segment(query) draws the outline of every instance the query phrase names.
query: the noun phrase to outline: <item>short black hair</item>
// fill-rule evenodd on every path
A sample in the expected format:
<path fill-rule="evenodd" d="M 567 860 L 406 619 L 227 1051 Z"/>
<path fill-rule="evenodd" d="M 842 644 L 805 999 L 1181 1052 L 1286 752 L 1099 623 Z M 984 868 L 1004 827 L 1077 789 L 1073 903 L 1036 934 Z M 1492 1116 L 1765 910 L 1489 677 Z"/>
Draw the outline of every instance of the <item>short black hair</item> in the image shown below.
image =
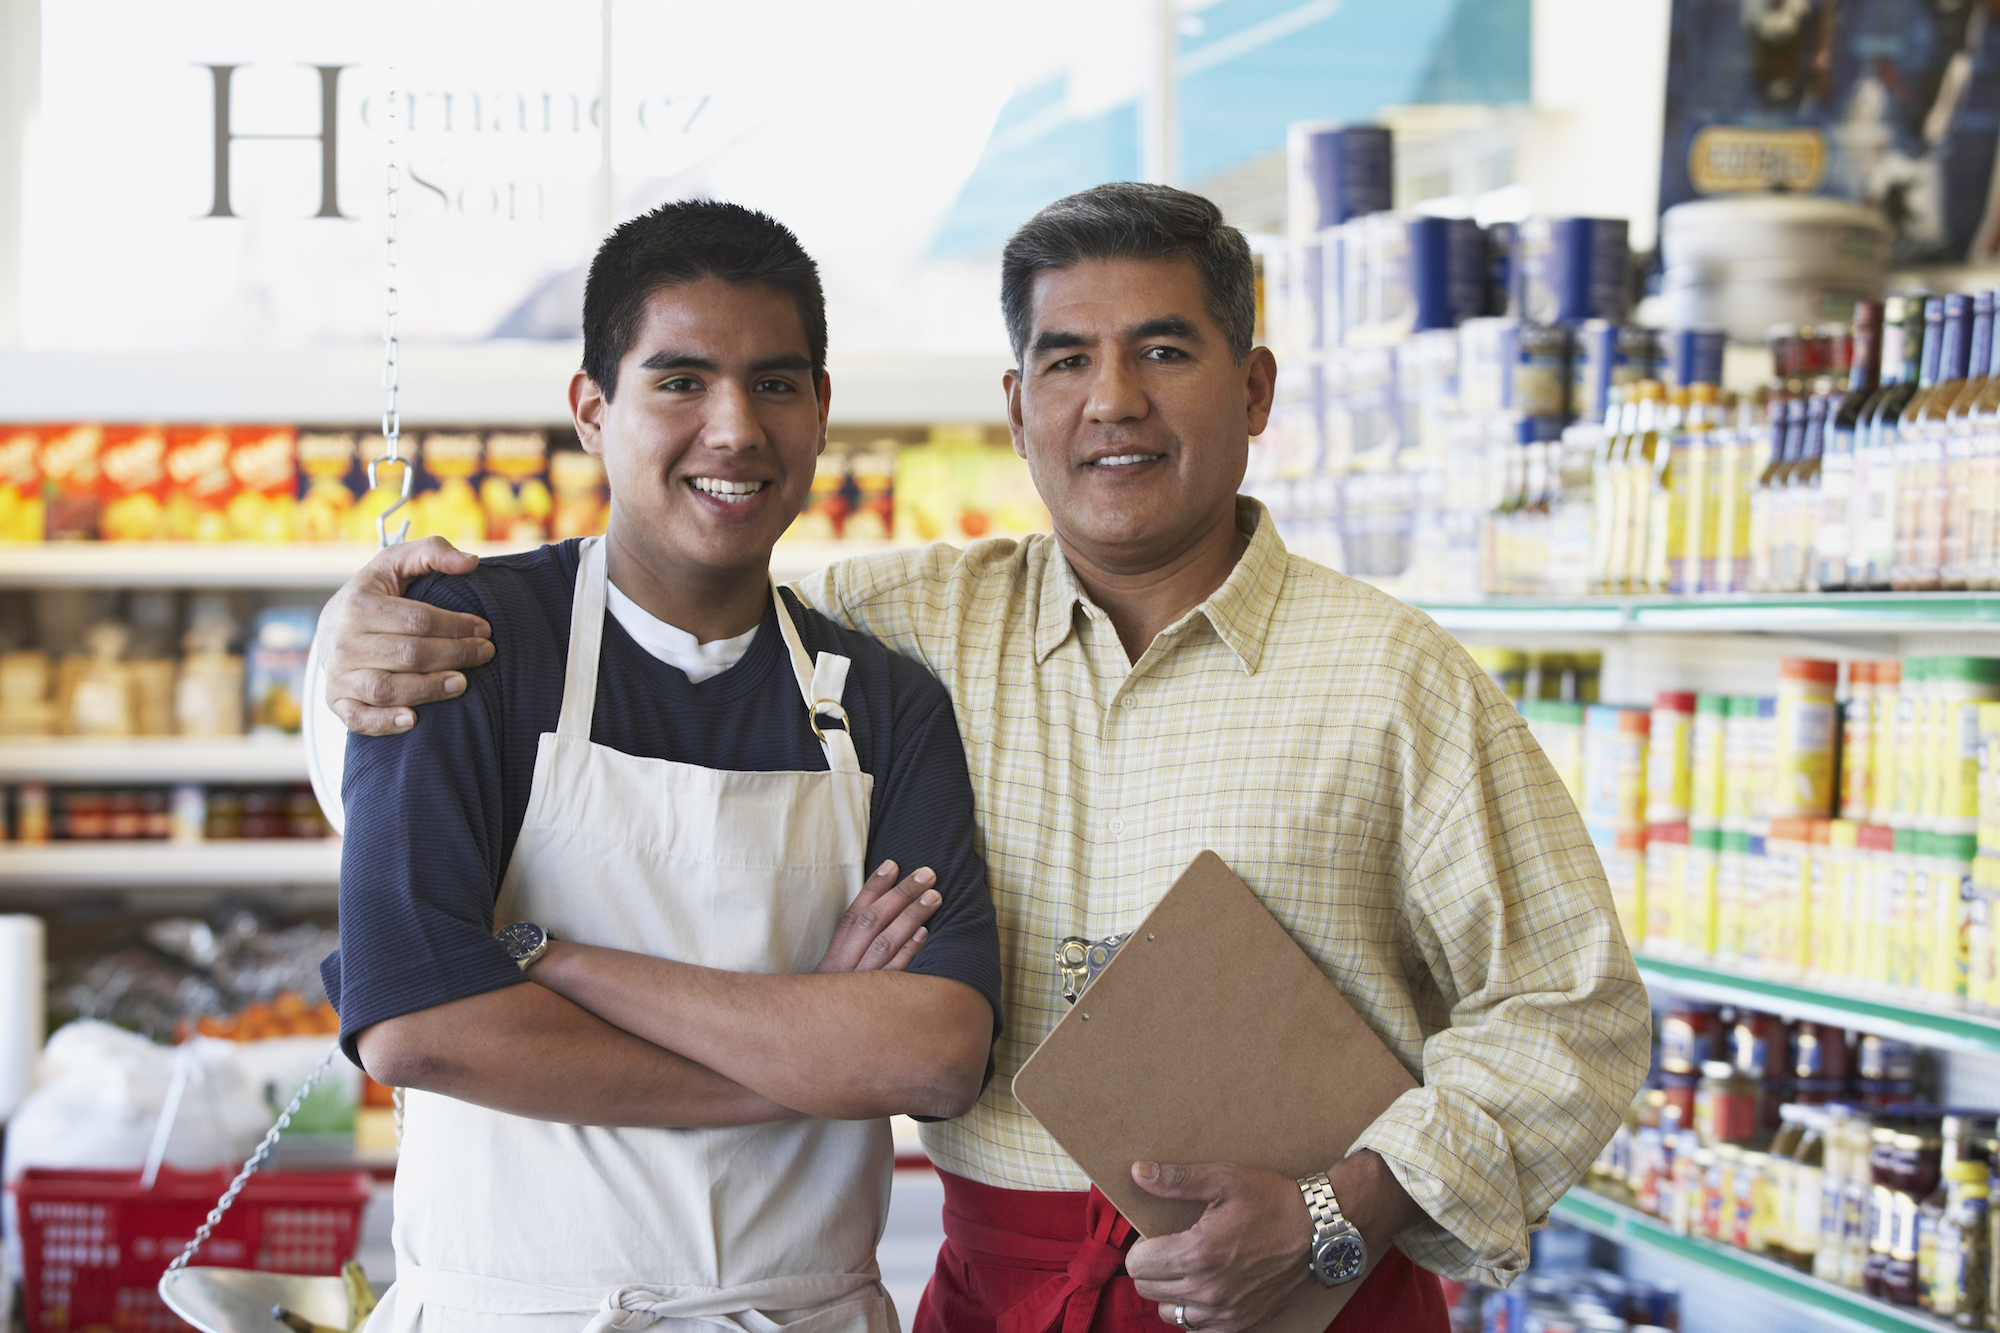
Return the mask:
<path fill-rule="evenodd" d="M 1031 331 L 1033 286 L 1036 273 L 1098 259 L 1191 259 L 1204 279 L 1207 314 L 1221 327 L 1233 359 L 1240 364 L 1253 347 L 1256 307 L 1254 262 L 1244 234 L 1226 223 L 1219 208 L 1205 197 L 1163 185 L 1123 182 L 1106 184 L 1062 198 L 1042 209 L 1011 237 L 1003 250 L 1001 288 L 1002 312 L 1018 367 Z"/>
<path fill-rule="evenodd" d="M 711 277 L 736 285 L 760 283 L 794 297 L 806 335 L 815 383 L 824 371 L 827 341 L 825 302 L 817 267 L 792 231 L 762 212 L 725 202 L 692 200 L 667 203 L 619 225 L 605 240 L 591 263 L 584 292 L 582 368 L 609 401 L 614 396 L 619 365 L 636 340 L 646 301 L 655 291 Z"/>

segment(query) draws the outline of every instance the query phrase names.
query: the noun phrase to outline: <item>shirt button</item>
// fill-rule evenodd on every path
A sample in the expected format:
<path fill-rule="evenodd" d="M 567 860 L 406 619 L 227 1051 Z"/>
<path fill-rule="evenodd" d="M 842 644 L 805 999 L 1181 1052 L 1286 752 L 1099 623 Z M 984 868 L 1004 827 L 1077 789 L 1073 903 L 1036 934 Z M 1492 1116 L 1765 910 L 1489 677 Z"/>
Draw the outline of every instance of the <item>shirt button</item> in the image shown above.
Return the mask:
<path fill-rule="evenodd" d="M 1135 711 L 1138 706 L 1138 702 L 1134 694 L 1128 692 L 1121 701 L 1122 707 L 1128 712 Z"/>
<path fill-rule="evenodd" d="M 1115 817 L 1110 820 L 1109 827 L 1110 831 L 1115 835 L 1121 835 L 1125 828 L 1125 821 L 1121 818 Z"/>

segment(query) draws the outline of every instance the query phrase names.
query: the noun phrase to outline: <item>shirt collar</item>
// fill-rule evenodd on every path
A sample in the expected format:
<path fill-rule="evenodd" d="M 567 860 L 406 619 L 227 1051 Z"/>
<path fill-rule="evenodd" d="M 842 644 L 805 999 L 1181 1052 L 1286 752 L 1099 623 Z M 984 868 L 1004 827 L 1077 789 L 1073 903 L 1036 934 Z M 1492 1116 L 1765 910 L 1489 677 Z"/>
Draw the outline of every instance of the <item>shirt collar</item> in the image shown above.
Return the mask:
<path fill-rule="evenodd" d="M 1222 586 L 1165 632 L 1172 635 L 1197 614 L 1205 617 L 1217 634 L 1238 657 L 1246 674 L 1256 672 L 1284 579 L 1286 550 L 1265 507 L 1251 496 L 1236 497 L 1236 529 L 1250 539 L 1247 548 Z M 1072 634 L 1077 609 L 1094 618 L 1104 615 L 1081 588 L 1058 543 L 1051 537 L 1047 542 L 1048 557 L 1043 579 L 1035 641 L 1036 662 L 1041 663 Z"/>

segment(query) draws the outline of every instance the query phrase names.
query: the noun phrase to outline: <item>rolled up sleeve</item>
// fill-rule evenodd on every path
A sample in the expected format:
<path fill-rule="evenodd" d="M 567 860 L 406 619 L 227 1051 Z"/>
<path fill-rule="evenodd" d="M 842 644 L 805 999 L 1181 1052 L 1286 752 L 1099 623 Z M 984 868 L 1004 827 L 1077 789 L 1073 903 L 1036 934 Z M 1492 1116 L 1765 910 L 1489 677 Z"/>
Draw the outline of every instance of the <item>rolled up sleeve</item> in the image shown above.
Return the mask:
<path fill-rule="evenodd" d="M 1648 1065 L 1652 1026 L 1646 995 L 1617 922 L 1598 856 L 1559 778 L 1513 708 L 1484 679 L 1469 683 L 1476 746 L 1473 767 L 1433 817 L 1412 828 L 1402 871 L 1402 927 L 1449 1004 L 1449 1024 L 1424 1038 L 1421 1086 L 1398 1099 L 1355 1143 L 1379 1153 L 1427 1217 L 1397 1242 L 1411 1259 L 1450 1278 L 1504 1286 L 1527 1267 L 1529 1230 L 1581 1178 L 1640 1087 Z"/>

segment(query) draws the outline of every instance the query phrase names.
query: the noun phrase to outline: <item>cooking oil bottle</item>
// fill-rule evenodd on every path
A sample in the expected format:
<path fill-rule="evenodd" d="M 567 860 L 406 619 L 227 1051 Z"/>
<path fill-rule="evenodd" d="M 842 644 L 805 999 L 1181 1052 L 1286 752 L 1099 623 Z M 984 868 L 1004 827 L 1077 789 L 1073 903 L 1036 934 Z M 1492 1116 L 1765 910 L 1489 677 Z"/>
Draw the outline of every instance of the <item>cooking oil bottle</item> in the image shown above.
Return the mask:
<path fill-rule="evenodd" d="M 1708 477 L 1717 403 L 1717 385 L 1696 383 L 1687 389 L 1688 405 L 1684 420 L 1671 439 L 1661 485 L 1667 496 L 1665 523 L 1659 544 L 1664 568 L 1662 580 L 1665 592 L 1683 596 L 1700 590 L 1705 552 L 1713 552 L 1713 541 L 1706 528 L 1711 519 L 1709 500 L 1711 492 Z"/>
<path fill-rule="evenodd" d="M 1829 413 L 1821 468 L 1819 518 L 1815 540 L 1813 583 L 1822 590 L 1843 590 L 1850 587 L 1850 569 L 1857 536 L 1852 514 L 1856 480 L 1856 433 L 1862 410 L 1879 385 L 1881 373 L 1883 303 L 1864 299 L 1855 308 L 1849 373 L 1845 390 Z"/>
<path fill-rule="evenodd" d="M 1963 385 L 1937 426 L 1944 452 L 1940 588 L 1966 589 L 1970 582 L 1970 527 L 1973 459 L 1971 417 L 1987 386 L 1994 319 L 1994 292 L 1988 290 L 1974 296 L 1968 364 Z"/>
<path fill-rule="evenodd" d="M 1931 486 L 1924 451 L 1919 441 L 1920 427 L 1928 401 L 1937 385 L 1945 346 L 1947 297 L 1933 297 L 1925 300 L 1924 352 L 1919 367 L 1918 389 L 1895 417 L 1893 442 L 1888 446 L 1894 456 L 1896 472 L 1894 539 L 1894 554 L 1890 571 L 1890 588 L 1901 591 L 1920 587 L 1915 564 L 1923 505 Z"/>
<path fill-rule="evenodd" d="M 1941 587 L 1950 490 L 1947 429 L 1951 411 L 1967 387 L 1973 328 L 1974 301 L 1970 296 L 1955 293 L 1944 298 L 1943 340 L 1935 382 L 1930 392 L 1906 411 L 1905 420 L 1911 422 L 1911 449 L 1922 484 L 1917 492 L 1904 586 L 1914 590 L 1931 590 Z"/>

